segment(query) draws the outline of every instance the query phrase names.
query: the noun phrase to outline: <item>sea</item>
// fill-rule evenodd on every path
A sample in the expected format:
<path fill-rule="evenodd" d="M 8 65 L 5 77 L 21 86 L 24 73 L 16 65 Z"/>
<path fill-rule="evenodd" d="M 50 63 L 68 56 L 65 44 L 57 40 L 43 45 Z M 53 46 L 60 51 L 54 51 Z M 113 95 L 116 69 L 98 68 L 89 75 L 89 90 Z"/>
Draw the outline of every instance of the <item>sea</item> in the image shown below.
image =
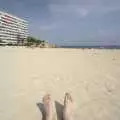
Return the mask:
<path fill-rule="evenodd" d="M 120 45 L 112 45 L 110 46 L 60 46 L 60 48 L 70 48 L 83 49 L 120 49 Z"/>

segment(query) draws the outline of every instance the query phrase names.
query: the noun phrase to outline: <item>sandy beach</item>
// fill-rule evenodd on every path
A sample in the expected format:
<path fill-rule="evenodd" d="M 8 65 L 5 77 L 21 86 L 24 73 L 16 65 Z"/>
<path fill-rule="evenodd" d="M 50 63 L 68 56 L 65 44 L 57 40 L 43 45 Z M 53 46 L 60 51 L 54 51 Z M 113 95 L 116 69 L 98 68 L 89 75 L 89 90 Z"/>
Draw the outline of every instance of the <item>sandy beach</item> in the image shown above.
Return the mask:
<path fill-rule="evenodd" d="M 39 108 L 38 104 L 42 103 L 42 98 L 46 93 L 50 93 L 52 96 L 52 98 L 55 102 L 55 108 L 57 112 L 63 104 L 64 96 L 65 92 L 70 92 L 74 100 L 75 106 L 74 116 L 74 120 L 120 120 L 120 50 L 111 50 L 83 49 L 85 50 L 79 49 L 51 49 L 47 48 L 43 49 L 38 48 L 32 49 L 28 48 L 6 47 L 0 47 L 0 120 L 41 120 L 41 112 Z"/>

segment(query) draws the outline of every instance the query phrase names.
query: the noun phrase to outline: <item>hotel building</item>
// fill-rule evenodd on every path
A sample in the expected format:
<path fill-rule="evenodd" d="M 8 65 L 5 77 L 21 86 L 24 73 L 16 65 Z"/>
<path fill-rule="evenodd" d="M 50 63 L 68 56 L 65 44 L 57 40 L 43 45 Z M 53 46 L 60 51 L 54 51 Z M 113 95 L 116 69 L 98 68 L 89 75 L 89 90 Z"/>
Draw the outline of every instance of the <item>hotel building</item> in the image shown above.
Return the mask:
<path fill-rule="evenodd" d="M 24 44 L 28 35 L 28 22 L 24 20 L 13 15 L 9 14 L 5 12 L 1 12 L 0 10 L 0 41 L 2 41 L 4 43 L 20 44 Z"/>

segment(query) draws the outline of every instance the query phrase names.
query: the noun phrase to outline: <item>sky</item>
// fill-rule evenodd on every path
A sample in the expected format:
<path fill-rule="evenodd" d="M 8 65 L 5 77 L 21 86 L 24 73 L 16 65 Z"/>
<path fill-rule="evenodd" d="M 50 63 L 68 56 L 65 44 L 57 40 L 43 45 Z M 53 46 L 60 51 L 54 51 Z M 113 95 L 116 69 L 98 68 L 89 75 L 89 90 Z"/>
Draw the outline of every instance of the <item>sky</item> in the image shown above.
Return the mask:
<path fill-rule="evenodd" d="M 29 25 L 29 33 L 30 35 L 41 39 L 46 40 L 51 43 L 54 43 L 58 45 L 68 45 L 73 46 L 78 45 L 76 46 L 85 45 L 120 45 L 120 0 L 0 0 L 0 11 L 4 11 L 10 13 L 19 17 L 23 18 L 28 21 Z"/>

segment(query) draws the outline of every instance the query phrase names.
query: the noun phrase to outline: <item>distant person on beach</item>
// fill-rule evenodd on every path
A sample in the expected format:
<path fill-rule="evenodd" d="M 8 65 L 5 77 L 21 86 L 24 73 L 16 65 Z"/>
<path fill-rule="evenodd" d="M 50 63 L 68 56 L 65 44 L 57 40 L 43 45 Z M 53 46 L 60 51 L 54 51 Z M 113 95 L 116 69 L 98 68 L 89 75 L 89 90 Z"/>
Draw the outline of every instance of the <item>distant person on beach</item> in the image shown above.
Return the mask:
<path fill-rule="evenodd" d="M 68 93 L 65 94 L 64 103 L 63 116 L 62 115 L 63 119 L 64 120 L 72 120 L 73 108 L 73 100 L 70 94 Z M 51 96 L 48 94 L 43 97 L 43 101 L 45 113 L 45 120 L 52 120 L 53 116 L 52 103 Z"/>

